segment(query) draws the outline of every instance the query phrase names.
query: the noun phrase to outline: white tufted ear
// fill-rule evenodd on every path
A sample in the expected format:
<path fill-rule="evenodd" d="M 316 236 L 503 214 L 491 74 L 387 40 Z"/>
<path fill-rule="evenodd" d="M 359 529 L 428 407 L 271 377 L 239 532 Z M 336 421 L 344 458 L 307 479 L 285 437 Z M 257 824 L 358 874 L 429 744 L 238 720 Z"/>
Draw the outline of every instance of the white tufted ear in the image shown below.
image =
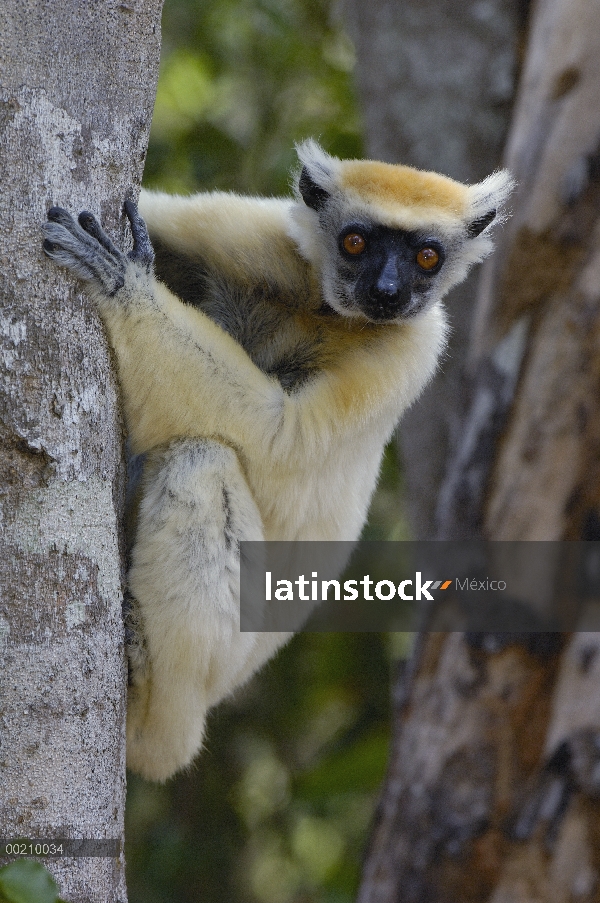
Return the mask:
<path fill-rule="evenodd" d="M 466 213 L 467 219 L 467 231 L 470 238 L 475 238 L 481 233 L 495 220 L 501 222 L 506 218 L 501 211 L 516 183 L 506 169 L 494 173 L 481 182 L 470 187 L 468 196 L 469 202 Z"/>
<path fill-rule="evenodd" d="M 296 146 L 299 160 L 302 166 L 297 178 L 297 189 L 305 204 L 314 210 L 318 210 L 323 207 L 336 184 L 340 163 L 338 159 L 327 154 L 315 140 L 309 139 Z"/>

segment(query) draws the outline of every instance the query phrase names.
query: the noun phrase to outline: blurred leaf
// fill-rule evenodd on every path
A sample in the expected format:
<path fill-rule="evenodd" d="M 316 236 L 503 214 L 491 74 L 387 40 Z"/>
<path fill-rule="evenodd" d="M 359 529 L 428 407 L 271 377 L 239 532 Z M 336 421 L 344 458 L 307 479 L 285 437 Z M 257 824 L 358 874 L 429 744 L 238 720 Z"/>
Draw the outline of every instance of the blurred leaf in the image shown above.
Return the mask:
<path fill-rule="evenodd" d="M 304 815 L 299 818 L 292 834 L 292 848 L 299 862 L 303 865 L 308 877 L 316 882 L 323 882 L 336 866 L 340 864 L 345 845 L 343 835 L 339 829 L 327 819 Z"/>
<path fill-rule="evenodd" d="M 60 903 L 58 896 L 58 888 L 55 881 L 49 873 L 39 862 L 27 859 L 22 859 L 0 868 L 0 901 L 8 903 Z"/>
<path fill-rule="evenodd" d="M 154 135 L 159 141 L 162 136 L 173 138 L 178 134 L 193 127 L 202 118 L 215 102 L 216 87 L 205 57 L 182 49 L 171 54 L 162 67 L 152 125 Z"/>
<path fill-rule="evenodd" d="M 364 791 L 376 791 L 384 776 L 389 754 L 389 731 L 379 729 L 371 732 L 365 737 L 354 740 L 350 739 L 347 746 L 339 748 L 321 759 L 318 766 L 308 771 L 304 774 L 296 775 L 294 782 L 294 792 L 299 798 L 319 800 L 329 795 L 357 790 Z"/>

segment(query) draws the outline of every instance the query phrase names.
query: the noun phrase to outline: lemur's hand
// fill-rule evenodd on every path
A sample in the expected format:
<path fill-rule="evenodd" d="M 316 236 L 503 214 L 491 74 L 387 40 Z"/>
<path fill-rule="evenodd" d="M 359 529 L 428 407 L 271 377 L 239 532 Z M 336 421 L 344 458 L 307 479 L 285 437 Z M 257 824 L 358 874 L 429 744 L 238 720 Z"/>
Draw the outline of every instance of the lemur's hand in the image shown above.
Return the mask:
<path fill-rule="evenodd" d="M 149 274 L 152 270 L 154 254 L 146 226 L 133 201 L 126 200 L 123 207 L 129 220 L 134 242 L 133 250 L 126 256 L 112 242 L 93 215 L 86 211 L 81 212 L 77 223 L 67 211 L 59 207 L 53 207 L 48 212 L 48 220 L 42 228 L 45 238 L 43 244 L 44 253 L 58 264 L 67 267 L 82 279 L 93 284 L 109 297 L 113 297 L 124 285 L 127 266 L 131 262 L 138 265 Z"/>

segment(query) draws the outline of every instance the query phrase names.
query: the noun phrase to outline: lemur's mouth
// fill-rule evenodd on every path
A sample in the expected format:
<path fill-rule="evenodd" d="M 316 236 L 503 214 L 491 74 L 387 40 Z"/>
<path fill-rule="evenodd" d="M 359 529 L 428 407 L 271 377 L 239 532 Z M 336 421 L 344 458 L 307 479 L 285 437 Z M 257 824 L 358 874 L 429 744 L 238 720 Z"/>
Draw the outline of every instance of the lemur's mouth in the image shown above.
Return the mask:
<path fill-rule="evenodd" d="M 373 288 L 367 295 L 359 301 L 359 309 L 368 319 L 374 322 L 391 322 L 405 315 L 413 306 L 412 292 L 409 284 L 399 287 L 395 286 L 393 291 L 388 291 L 378 288 Z"/>
<path fill-rule="evenodd" d="M 378 324 L 393 323 L 411 319 L 417 315 L 428 306 L 427 300 L 423 297 L 418 295 L 410 294 L 407 302 L 403 303 L 385 304 L 378 304 L 362 303 L 360 307 L 361 313 L 370 321 Z"/>

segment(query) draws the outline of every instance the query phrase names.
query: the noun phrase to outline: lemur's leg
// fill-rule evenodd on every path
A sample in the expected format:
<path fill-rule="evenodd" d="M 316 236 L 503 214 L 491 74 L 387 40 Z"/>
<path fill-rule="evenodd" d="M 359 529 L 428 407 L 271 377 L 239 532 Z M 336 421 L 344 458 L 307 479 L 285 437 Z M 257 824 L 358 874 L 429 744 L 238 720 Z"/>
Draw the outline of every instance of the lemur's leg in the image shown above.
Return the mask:
<path fill-rule="evenodd" d="M 133 642 L 131 660 L 132 671 L 127 726 L 127 764 L 149 778 L 162 780 L 189 763 L 201 746 L 206 711 L 238 685 L 256 643 L 256 634 L 239 632 L 239 541 L 262 539 L 261 519 L 233 450 L 214 441 L 186 438 L 149 454 L 145 467 L 143 490 L 129 576 L 134 632 L 139 628 L 145 641 L 145 656 Z"/>

